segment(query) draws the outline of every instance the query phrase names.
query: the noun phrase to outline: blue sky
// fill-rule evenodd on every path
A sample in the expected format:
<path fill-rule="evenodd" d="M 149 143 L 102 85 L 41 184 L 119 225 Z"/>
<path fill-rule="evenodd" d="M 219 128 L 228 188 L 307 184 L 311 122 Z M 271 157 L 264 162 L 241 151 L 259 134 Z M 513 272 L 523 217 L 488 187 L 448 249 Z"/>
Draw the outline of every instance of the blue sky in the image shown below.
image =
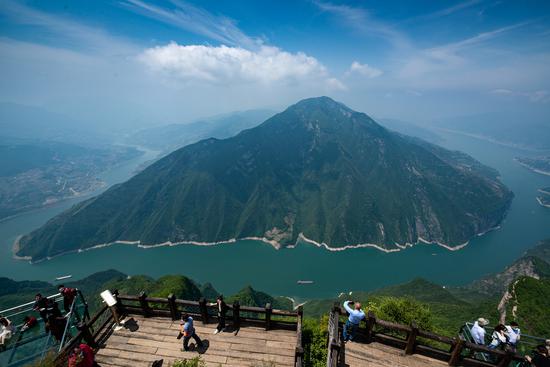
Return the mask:
<path fill-rule="evenodd" d="M 550 2 L 477 0 L 455 1 L 368 1 L 357 2 L 327 1 L 162 1 L 140 0 L 96 1 L 26 1 L 3 0 L 0 4 L 0 101 L 32 105 L 78 117 L 85 123 L 135 128 L 151 124 L 185 122 L 197 117 L 245 109 L 265 107 L 279 109 L 308 96 L 327 95 L 376 117 L 390 117 L 419 122 L 445 117 L 500 111 L 548 115 L 550 108 Z"/>

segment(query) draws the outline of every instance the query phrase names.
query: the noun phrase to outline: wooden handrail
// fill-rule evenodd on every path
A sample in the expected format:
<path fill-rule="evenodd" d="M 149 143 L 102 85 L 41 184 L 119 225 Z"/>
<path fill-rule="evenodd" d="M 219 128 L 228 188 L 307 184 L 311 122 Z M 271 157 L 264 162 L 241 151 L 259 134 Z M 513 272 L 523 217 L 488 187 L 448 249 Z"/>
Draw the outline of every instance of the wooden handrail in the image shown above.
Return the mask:
<path fill-rule="evenodd" d="M 366 327 L 360 328 L 360 332 L 365 334 L 367 343 L 375 341 L 385 344 L 389 344 L 404 349 L 406 354 L 412 354 L 414 353 L 428 355 L 431 357 L 447 361 L 450 366 L 455 366 L 462 362 L 467 361 L 470 366 L 498 366 L 500 367 L 507 366 L 510 361 L 522 361 L 524 357 L 516 353 L 507 352 L 497 349 L 493 349 L 457 338 L 452 338 L 417 328 L 415 324 L 409 325 L 400 324 L 376 318 L 373 312 L 369 310 L 368 315 L 365 321 Z M 462 353 L 466 348 L 472 353 L 482 353 L 492 355 L 497 362 L 488 362 L 479 360 L 469 357 L 463 357 Z M 422 338 L 449 346 L 450 347 L 445 350 L 429 345 L 423 344 L 418 338 Z M 386 330 L 406 334 L 406 338 L 397 338 L 394 336 L 386 334 L 382 331 L 376 331 L 374 326 L 378 326 Z M 331 318 L 336 309 L 341 315 L 348 315 L 346 311 L 336 305 L 331 314 Z M 331 365 L 331 340 L 329 339 L 329 348 L 328 364 Z M 335 332 L 330 330 L 330 317 L 329 319 L 329 337 L 330 339 Z"/>

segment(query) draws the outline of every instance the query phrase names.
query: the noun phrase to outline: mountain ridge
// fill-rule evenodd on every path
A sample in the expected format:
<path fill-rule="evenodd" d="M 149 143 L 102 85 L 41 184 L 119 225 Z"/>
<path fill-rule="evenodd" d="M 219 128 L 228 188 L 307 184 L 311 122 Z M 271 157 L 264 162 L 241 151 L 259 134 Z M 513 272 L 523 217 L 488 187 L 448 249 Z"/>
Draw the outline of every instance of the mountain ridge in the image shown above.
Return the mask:
<path fill-rule="evenodd" d="M 399 249 L 398 245 L 422 241 L 446 244 L 462 244 L 474 236 L 498 225 L 504 216 L 513 195 L 498 179 L 498 173 L 460 152 L 452 152 L 420 140 L 406 137 L 387 130 L 369 117 L 327 97 L 319 97 L 300 101 L 257 126 L 228 139 L 206 139 L 173 152 L 123 184 L 114 186 L 102 195 L 83 202 L 49 221 L 45 226 L 22 238 L 18 256 L 31 256 L 34 260 L 73 250 L 122 241 L 134 242 L 143 246 L 171 243 L 212 243 L 252 237 L 283 246 L 294 245 L 301 235 L 335 249 L 350 244 L 375 244 L 384 249 Z"/>

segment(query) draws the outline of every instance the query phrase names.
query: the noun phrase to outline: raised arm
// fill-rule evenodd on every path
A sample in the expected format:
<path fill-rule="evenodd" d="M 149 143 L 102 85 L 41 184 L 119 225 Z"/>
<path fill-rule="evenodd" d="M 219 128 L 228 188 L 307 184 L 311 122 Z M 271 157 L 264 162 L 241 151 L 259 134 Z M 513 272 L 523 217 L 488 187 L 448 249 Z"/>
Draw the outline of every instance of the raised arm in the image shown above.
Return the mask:
<path fill-rule="evenodd" d="M 349 305 L 350 301 L 345 301 L 343 304 L 344 307 L 347 312 L 351 314 L 353 311 L 351 307 L 349 307 Z"/>

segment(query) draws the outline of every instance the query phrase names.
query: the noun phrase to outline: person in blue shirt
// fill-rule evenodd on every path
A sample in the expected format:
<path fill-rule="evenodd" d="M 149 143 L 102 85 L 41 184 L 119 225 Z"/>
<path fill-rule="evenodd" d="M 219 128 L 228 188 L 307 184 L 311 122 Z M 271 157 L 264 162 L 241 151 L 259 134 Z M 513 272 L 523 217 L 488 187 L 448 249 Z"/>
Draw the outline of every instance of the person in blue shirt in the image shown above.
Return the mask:
<path fill-rule="evenodd" d="M 180 333 L 183 334 L 183 347 L 184 351 L 189 351 L 189 341 L 192 337 L 194 339 L 198 348 L 203 348 L 203 343 L 200 339 L 195 332 L 195 329 L 193 323 L 193 318 L 186 314 L 182 314 L 180 325 Z"/>
<path fill-rule="evenodd" d="M 355 336 L 361 320 L 365 319 L 365 314 L 361 308 L 361 304 L 358 302 L 354 302 L 354 310 L 348 305 L 353 302 L 349 301 L 345 301 L 343 305 L 345 309 L 349 314 L 348 320 L 346 322 L 343 329 L 343 338 L 345 343 L 350 340 L 352 341 Z"/>

